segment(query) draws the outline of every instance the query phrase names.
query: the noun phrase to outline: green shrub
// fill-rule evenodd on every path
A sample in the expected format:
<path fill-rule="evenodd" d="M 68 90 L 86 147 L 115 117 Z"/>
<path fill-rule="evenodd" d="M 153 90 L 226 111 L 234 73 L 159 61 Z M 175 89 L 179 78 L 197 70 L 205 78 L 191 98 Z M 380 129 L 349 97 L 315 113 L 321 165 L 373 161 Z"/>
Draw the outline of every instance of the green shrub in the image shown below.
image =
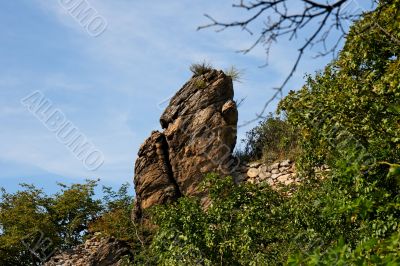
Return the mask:
<path fill-rule="evenodd" d="M 275 253 L 265 252 L 268 247 L 267 243 L 283 237 L 284 233 L 272 225 L 280 223 L 280 218 L 273 215 L 282 202 L 282 198 L 279 194 L 267 187 L 263 189 L 249 184 L 235 185 L 230 177 L 222 179 L 214 175 L 208 175 L 206 182 L 206 187 L 209 191 L 212 205 L 204 212 L 199 201 L 193 198 L 182 198 L 177 203 L 167 206 L 159 206 L 153 210 L 153 220 L 159 228 L 151 245 L 151 253 L 158 265 L 193 265 L 197 264 L 206 265 L 247 265 L 247 263 L 256 259 L 260 262 L 266 259 L 271 262 L 276 261 Z"/>
<path fill-rule="evenodd" d="M 204 80 L 200 79 L 196 79 L 194 84 L 195 84 L 196 87 L 200 89 L 205 89 L 207 86 L 207 84 Z"/>
<path fill-rule="evenodd" d="M 398 222 L 400 215 L 400 199 L 398 195 L 400 189 L 398 164 L 393 164 L 400 161 L 400 134 L 399 119 L 400 75 L 398 70 L 400 63 L 398 56 L 400 49 L 398 42 L 394 41 L 400 29 L 400 1 L 392 1 L 391 5 L 381 10 L 367 15 L 352 27 L 343 50 L 338 59 L 327 66 L 324 72 L 317 74 L 315 78 L 309 77 L 305 86 L 297 92 L 291 92 L 280 104 L 280 109 L 288 116 L 288 121 L 300 131 L 299 144 L 302 150 L 298 164 L 306 174 L 312 175 L 315 166 L 328 163 L 332 170 L 330 191 L 320 200 L 330 204 L 325 206 L 323 216 L 331 219 L 330 226 L 337 237 L 331 239 L 332 244 L 324 250 L 316 247 L 311 254 L 303 254 L 295 259 L 289 259 L 297 265 L 301 263 L 312 265 L 350 264 L 363 265 L 391 263 L 397 265 L 399 253 L 397 240 L 400 229 Z"/>
<path fill-rule="evenodd" d="M 241 153 L 240 158 L 246 161 L 257 160 L 263 159 L 261 160 L 267 163 L 271 163 L 277 160 L 286 159 L 295 159 L 297 152 L 298 154 L 297 139 L 298 134 L 294 127 L 290 125 L 287 121 L 270 113 L 264 121 L 260 122 L 258 126 L 246 133 L 246 139 L 241 141 L 245 143 L 244 149 Z"/>
<path fill-rule="evenodd" d="M 131 242 L 135 235 L 134 232 L 134 227 L 131 218 L 130 218 L 133 205 L 133 198 L 128 193 L 129 184 L 123 184 L 117 192 L 113 191 L 110 187 L 103 187 L 103 214 L 89 225 L 89 232 L 100 232 L 106 235 L 115 237 L 115 238 L 126 241 Z"/>

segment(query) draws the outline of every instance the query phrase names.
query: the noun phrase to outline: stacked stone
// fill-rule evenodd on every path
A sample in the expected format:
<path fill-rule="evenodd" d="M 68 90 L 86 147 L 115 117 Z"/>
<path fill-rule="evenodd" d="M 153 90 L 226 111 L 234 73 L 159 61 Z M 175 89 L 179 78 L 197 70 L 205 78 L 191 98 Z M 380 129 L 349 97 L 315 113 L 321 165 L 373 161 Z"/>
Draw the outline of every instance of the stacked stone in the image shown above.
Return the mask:
<path fill-rule="evenodd" d="M 72 249 L 64 251 L 60 253 L 56 253 L 51 259 L 44 264 L 46 266 L 73 266 L 116 265 L 114 266 L 121 265 L 121 261 L 122 257 L 126 255 L 130 256 L 130 252 L 127 245 L 122 242 L 108 237 L 103 239 L 98 233 L 96 236 L 87 240 L 82 244 L 77 246 Z"/>
<path fill-rule="evenodd" d="M 93 244 L 88 251 L 84 245 L 77 245 L 73 250 L 69 250 L 61 253 L 59 253 L 52 257 L 51 260 L 45 263 L 46 266 L 59 266 L 64 265 L 62 266 L 83 265 L 87 265 L 87 259 L 91 256 L 92 252 L 90 251 L 97 248 Z"/>
<path fill-rule="evenodd" d="M 295 166 L 294 162 L 287 160 L 282 160 L 284 161 L 277 162 L 271 165 L 267 165 L 259 162 L 254 162 L 241 166 L 238 173 L 236 173 L 235 177 L 238 182 L 242 182 L 243 181 L 252 183 L 257 184 L 265 182 L 275 188 L 279 186 L 284 185 L 298 184 L 300 181 L 296 175 Z"/>

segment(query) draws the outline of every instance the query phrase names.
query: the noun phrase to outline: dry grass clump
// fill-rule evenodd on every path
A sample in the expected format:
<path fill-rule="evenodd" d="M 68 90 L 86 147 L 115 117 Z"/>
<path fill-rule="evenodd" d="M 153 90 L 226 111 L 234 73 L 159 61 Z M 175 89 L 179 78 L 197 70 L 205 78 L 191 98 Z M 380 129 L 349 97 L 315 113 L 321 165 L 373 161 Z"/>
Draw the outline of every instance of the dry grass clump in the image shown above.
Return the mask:
<path fill-rule="evenodd" d="M 213 70 L 213 68 L 211 64 L 207 62 L 203 61 L 205 62 L 199 63 L 195 63 L 190 66 L 190 70 L 193 74 L 195 76 L 199 76 L 209 72 Z"/>

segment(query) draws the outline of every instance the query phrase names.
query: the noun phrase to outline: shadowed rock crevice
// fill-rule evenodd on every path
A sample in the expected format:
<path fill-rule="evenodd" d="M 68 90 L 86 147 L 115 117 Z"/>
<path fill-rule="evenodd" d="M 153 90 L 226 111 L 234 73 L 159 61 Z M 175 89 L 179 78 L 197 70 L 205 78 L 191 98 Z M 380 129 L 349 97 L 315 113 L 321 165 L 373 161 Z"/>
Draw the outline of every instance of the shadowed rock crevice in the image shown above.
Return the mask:
<path fill-rule="evenodd" d="M 168 177 L 171 184 L 175 187 L 176 195 L 178 197 L 182 196 L 177 183 L 173 176 L 172 166 L 171 165 L 169 157 L 169 150 L 168 143 L 166 140 L 164 135 L 162 135 L 162 137 L 158 143 L 156 143 L 157 153 L 159 156 L 159 161 L 163 163 L 163 166 L 164 170 Z"/>
<path fill-rule="evenodd" d="M 136 194 L 135 206 L 133 216 L 135 220 L 142 218 L 142 210 L 154 205 L 155 204 L 162 204 L 177 199 L 181 194 L 177 185 L 172 175 L 171 167 L 168 158 L 168 148 L 167 143 L 163 134 L 157 131 L 153 131 L 151 135 L 141 146 L 138 153 L 138 158 L 135 164 L 135 175 L 134 179 Z"/>

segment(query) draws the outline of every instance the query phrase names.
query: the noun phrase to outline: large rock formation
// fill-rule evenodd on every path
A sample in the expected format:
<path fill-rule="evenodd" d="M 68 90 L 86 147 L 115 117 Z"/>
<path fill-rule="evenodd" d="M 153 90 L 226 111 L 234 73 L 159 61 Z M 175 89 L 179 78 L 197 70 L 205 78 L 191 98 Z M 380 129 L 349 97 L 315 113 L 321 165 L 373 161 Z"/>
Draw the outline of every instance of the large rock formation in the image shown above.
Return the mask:
<path fill-rule="evenodd" d="M 213 70 L 199 76 L 195 76 L 182 87 L 171 100 L 169 105 L 161 116 L 160 122 L 164 132 L 153 132 L 140 148 L 135 166 L 135 175 L 134 179 L 136 194 L 136 204 L 134 212 L 134 219 L 140 219 L 142 211 L 156 204 L 160 204 L 174 200 L 180 196 L 197 196 L 204 198 L 199 188 L 199 184 L 203 179 L 206 173 L 215 172 L 226 175 L 235 169 L 237 163 L 232 156 L 232 152 L 236 143 L 238 112 L 233 98 L 234 94 L 231 78 L 225 75 L 222 71 Z"/>

